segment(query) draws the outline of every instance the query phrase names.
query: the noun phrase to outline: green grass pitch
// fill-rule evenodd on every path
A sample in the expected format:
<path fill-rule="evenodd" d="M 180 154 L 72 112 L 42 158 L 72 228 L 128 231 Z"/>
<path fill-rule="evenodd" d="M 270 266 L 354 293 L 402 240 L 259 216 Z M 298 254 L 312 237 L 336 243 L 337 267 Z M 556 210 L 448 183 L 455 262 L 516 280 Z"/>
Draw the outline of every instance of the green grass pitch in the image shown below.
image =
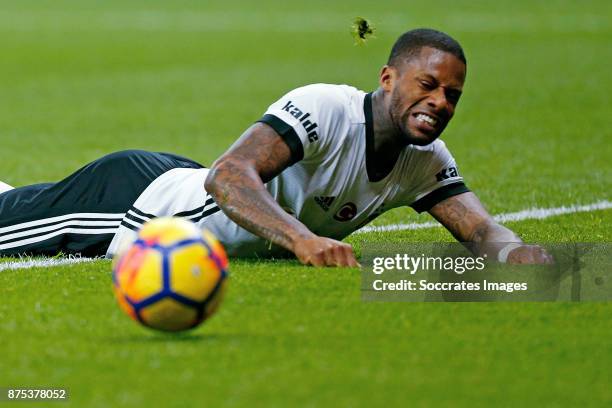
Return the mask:
<path fill-rule="evenodd" d="M 0 180 L 17 185 L 56 180 L 105 153 L 128 148 L 175 152 L 209 164 L 274 101 L 291 88 L 314 82 L 347 83 L 368 91 L 377 87 L 377 75 L 395 38 L 408 28 L 431 26 L 448 32 L 462 42 L 468 58 L 468 79 L 456 116 L 443 137 L 454 154 L 468 183 L 494 214 L 534 207 L 553 207 L 612 199 L 610 70 L 612 9 L 610 1 L 407 2 L 403 1 L 299 2 L 143 1 L 26 0 L 0 3 Z M 70 406 L 435 406 L 611 406 L 610 388 L 612 305 L 605 303 L 444 304 L 362 303 L 359 270 L 307 268 L 294 261 L 232 261 L 228 296 L 217 315 L 195 331 L 176 336 L 158 334 L 135 325 L 117 308 L 111 291 L 110 262 L 0 272 L 0 387 L 66 387 L 70 393 Z M 508 224 L 528 241 L 612 241 L 612 211 L 606 210 Z M 358 251 L 366 241 L 444 241 L 452 239 L 442 228 L 349 236 Z M 348 30 L 355 16 L 369 17 L 377 28 L 376 37 L 363 47 L 354 46 Z M 430 220 L 403 208 L 376 219 L 376 225 Z"/>

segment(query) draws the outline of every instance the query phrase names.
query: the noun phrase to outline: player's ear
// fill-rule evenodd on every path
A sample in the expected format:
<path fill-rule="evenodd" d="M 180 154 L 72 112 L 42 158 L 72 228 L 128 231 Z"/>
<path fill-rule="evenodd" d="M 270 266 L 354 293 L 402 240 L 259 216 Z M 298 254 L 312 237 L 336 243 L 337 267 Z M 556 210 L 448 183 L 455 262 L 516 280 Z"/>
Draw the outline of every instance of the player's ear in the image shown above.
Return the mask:
<path fill-rule="evenodd" d="M 389 65 L 384 65 L 380 71 L 379 80 L 379 84 L 382 89 L 386 92 L 391 92 L 392 88 L 393 88 L 393 84 L 397 75 L 397 70 Z"/>

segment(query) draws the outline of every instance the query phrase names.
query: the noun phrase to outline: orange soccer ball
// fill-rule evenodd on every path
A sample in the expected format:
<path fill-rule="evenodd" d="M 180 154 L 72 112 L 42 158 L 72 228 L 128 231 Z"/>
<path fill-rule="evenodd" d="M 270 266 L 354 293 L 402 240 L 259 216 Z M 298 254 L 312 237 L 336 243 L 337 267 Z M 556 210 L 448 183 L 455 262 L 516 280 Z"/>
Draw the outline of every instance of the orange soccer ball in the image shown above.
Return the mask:
<path fill-rule="evenodd" d="M 209 232 L 200 230 L 194 223 L 177 217 L 165 217 L 155 219 L 145 224 L 138 233 L 138 238 L 128 248 L 115 258 L 113 270 L 113 287 L 118 302 L 122 310 L 132 318 L 148 327 L 165 331 L 180 331 L 196 327 L 215 312 L 221 301 L 227 285 L 228 271 L 228 260 L 224 249 L 217 239 Z"/>

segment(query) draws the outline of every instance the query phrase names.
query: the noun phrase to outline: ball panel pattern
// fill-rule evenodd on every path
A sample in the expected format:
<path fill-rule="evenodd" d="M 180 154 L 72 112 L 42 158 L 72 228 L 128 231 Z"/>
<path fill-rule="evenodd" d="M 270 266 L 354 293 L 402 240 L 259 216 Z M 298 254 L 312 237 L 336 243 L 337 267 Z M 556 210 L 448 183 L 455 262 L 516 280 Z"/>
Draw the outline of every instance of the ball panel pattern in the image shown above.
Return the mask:
<path fill-rule="evenodd" d="M 170 288 L 172 292 L 176 293 L 199 302 L 203 302 L 211 293 L 220 277 L 221 272 L 214 261 L 210 258 L 206 247 L 199 242 L 186 246 L 174 250 L 169 253 L 169 266 L 172 273 L 170 276 Z"/>
<path fill-rule="evenodd" d="M 193 328 L 213 314 L 220 304 L 227 286 L 228 262 L 226 254 L 222 246 L 208 230 L 203 232 L 194 224 L 186 220 L 175 218 L 158 218 L 146 224 L 139 233 L 138 238 L 118 259 L 113 269 L 114 290 L 121 309 L 131 317 L 146 326 L 165 331 L 175 331 Z"/>
<path fill-rule="evenodd" d="M 142 322 L 147 326 L 161 330 L 168 331 L 180 331 L 194 326 L 199 322 L 197 309 L 187 306 L 171 298 L 164 298 L 144 308 L 139 311 Z"/>
<path fill-rule="evenodd" d="M 163 282 L 160 268 L 158 266 L 162 261 L 162 254 L 155 250 L 138 245 L 133 245 L 122 258 L 115 269 L 114 276 L 118 287 L 120 287 L 125 296 L 133 303 L 139 302 L 159 292 L 163 289 Z"/>

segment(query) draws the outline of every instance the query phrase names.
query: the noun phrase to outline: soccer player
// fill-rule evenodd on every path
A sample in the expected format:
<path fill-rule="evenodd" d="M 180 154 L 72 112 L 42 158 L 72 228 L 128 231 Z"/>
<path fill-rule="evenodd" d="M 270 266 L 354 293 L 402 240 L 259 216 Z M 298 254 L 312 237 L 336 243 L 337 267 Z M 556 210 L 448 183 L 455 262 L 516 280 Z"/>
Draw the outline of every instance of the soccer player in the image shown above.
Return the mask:
<path fill-rule="evenodd" d="M 111 154 L 88 165 L 60 183 L 22 187 L 0 194 L 0 254 L 76 252 L 112 257 L 127 242 L 132 240 L 143 223 L 155 217 L 170 215 L 185 217 L 212 231 L 232 256 L 279 256 L 292 252 L 302 263 L 320 266 L 358 266 L 351 246 L 339 241 L 389 209 L 408 205 L 419 212 L 428 211 L 460 241 L 477 244 L 476 251 L 513 263 L 550 263 L 550 256 L 541 247 L 525 244 L 510 230 L 494 221 L 464 182 L 453 157 L 439 137 L 451 119 L 461 95 L 466 73 L 466 59 L 460 45 L 447 34 L 429 29 L 407 31 L 395 42 L 387 63 L 380 72 L 378 89 L 369 94 L 347 85 L 314 84 L 293 90 L 271 105 L 260 120 L 253 125 L 208 169 L 191 160 L 170 154 L 130 151 Z"/>

